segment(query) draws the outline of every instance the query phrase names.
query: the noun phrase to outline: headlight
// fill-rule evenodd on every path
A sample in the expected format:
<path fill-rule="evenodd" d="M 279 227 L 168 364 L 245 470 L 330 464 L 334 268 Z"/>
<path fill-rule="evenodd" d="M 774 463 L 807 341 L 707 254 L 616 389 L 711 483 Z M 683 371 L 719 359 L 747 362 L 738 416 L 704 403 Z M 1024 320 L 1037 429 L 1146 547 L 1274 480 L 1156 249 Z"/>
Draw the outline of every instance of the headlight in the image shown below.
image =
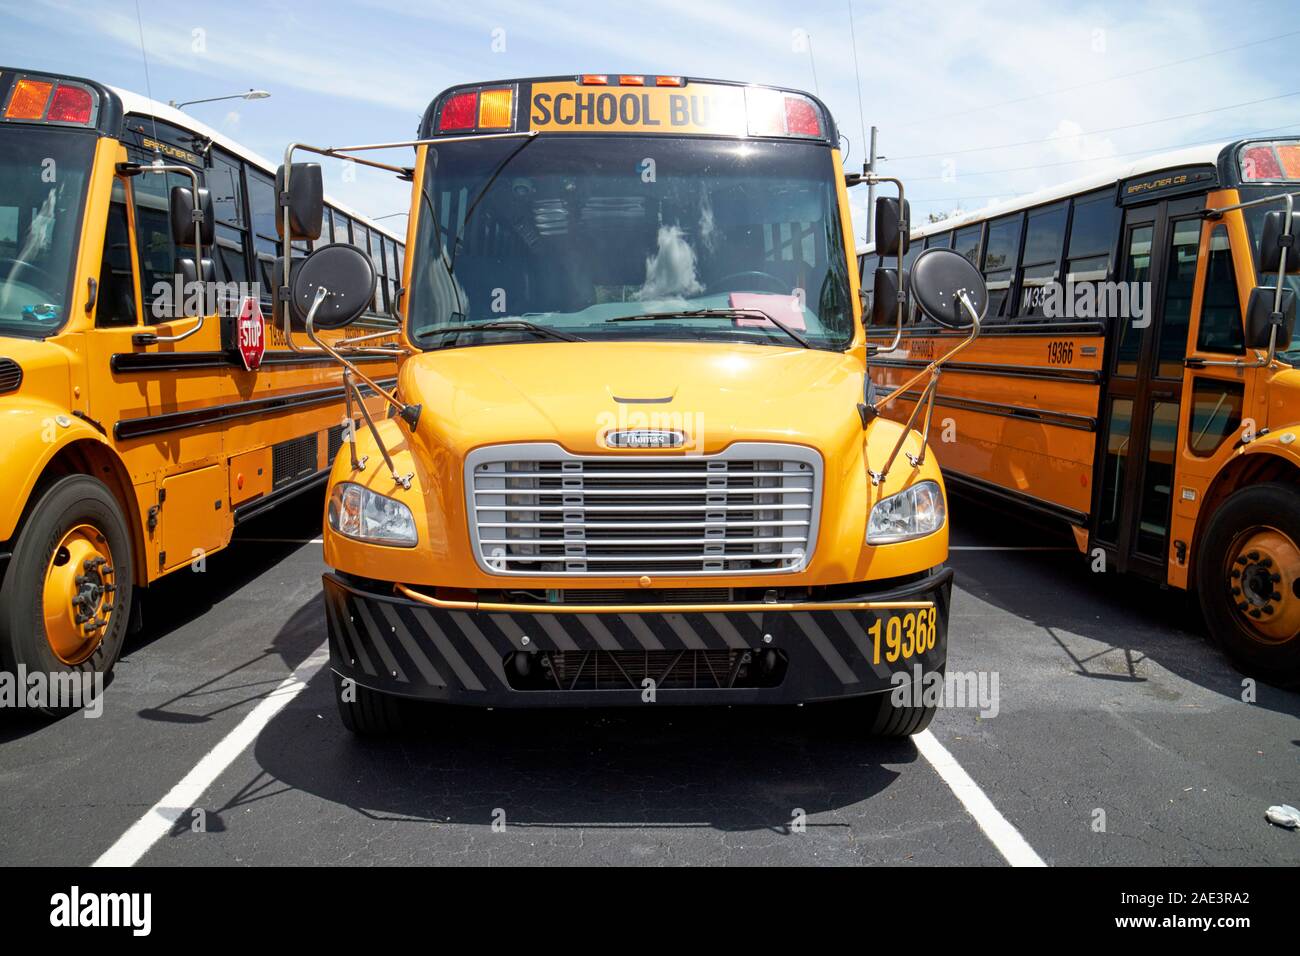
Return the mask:
<path fill-rule="evenodd" d="M 404 504 L 351 482 L 341 482 L 333 487 L 328 506 L 328 520 L 331 528 L 341 534 L 354 539 L 375 543 L 411 547 L 417 543 L 418 538 L 412 513 Z"/>
<path fill-rule="evenodd" d="M 933 533 L 942 527 L 945 519 L 945 509 L 942 491 L 935 481 L 924 481 L 878 502 L 872 509 L 867 526 L 866 539 L 867 544 L 888 544 L 914 539 Z"/>

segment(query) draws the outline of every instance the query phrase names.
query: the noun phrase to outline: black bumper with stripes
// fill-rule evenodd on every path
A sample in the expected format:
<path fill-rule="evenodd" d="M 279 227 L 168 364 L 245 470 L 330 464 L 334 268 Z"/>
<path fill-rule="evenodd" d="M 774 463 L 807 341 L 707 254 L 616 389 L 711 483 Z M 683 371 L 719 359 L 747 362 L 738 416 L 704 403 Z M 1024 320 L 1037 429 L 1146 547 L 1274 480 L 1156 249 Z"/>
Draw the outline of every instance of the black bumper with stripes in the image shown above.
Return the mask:
<path fill-rule="evenodd" d="M 718 605 L 717 610 L 674 612 L 669 604 L 598 613 L 511 611 L 433 607 L 372 585 L 370 591 L 330 572 L 323 577 L 332 669 L 363 686 L 397 695 L 444 702 L 493 707 L 596 706 L 642 703 L 650 686 L 659 703 L 794 703 L 857 696 L 891 689 L 895 671 L 911 676 L 919 663 L 925 672 L 942 669 L 946 656 L 952 570 L 945 568 L 922 580 L 887 591 L 864 591 L 855 602 L 895 603 L 891 609 L 836 608 L 757 610 Z M 907 604 L 933 606 L 932 639 L 924 641 L 911 631 L 922 610 L 909 609 Z M 927 649 L 904 657 L 900 650 L 919 643 Z"/>

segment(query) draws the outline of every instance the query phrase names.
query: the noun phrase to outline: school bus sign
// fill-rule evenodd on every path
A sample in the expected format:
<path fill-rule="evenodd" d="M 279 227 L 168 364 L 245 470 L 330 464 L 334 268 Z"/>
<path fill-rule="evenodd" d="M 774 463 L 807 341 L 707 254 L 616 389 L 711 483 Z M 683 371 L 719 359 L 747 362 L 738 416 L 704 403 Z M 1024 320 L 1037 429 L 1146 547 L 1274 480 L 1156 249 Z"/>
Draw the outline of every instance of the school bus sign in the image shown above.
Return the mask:
<path fill-rule="evenodd" d="M 688 87 L 605 87 L 584 85 L 571 81 L 535 82 L 532 87 L 529 129 L 536 131 L 559 132 L 617 132 L 706 134 L 744 136 L 747 132 L 746 87 L 726 85 L 693 84 Z"/>

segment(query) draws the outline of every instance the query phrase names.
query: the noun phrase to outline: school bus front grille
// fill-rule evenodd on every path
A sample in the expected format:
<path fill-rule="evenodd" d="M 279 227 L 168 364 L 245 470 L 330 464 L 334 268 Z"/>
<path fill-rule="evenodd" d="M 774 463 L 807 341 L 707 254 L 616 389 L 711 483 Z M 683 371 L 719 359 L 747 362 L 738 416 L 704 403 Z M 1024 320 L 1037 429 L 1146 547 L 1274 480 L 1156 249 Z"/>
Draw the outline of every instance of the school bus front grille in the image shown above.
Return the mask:
<path fill-rule="evenodd" d="M 797 571 L 807 566 L 815 540 L 821 489 L 821 459 L 814 451 L 800 446 L 746 442 L 714 456 L 681 455 L 577 457 L 553 445 L 520 445 L 481 449 L 470 455 L 466 467 L 467 504 L 476 561 L 491 574 L 542 576 L 753 574 Z"/>

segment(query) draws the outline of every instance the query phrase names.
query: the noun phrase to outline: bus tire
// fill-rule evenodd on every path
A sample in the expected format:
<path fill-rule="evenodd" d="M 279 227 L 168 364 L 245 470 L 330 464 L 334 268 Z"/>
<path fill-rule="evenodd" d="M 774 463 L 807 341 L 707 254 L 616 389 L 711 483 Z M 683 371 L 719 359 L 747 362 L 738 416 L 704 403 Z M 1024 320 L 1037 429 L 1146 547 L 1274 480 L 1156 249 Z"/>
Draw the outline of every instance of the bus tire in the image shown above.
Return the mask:
<path fill-rule="evenodd" d="M 355 735 L 373 737 L 396 735 L 403 733 L 407 728 L 405 700 L 367 688 L 332 671 L 336 702 L 340 718 L 346 729 Z"/>
<path fill-rule="evenodd" d="M 892 700 L 893 691 L 886 691 L 842 700 L 817 703 L 811 706 L 818 731 L 853 738 L 897 739 L 920 733 L 928 727 L 937 710 L 936 706 L 914 705 L 895 705 Z"/>
<path fill-rule="evenodd" d="M 893 693 L 873 694 L 874 712 L 869 732 L 870 736 L 880 738 L 902 738 L 918 734 L 928 728 L 937 710 L 937 706 L 915 705 L 896 706 L 892 701 Z"/>
<path fill-rule="evenodd" d="M 133 598 L 133 543 L 121 505 L 103 483 L 84 474 L 60 478 L 41 492 L 22 525 L 0 591 L 0 666 L 13 675 L 22 667 L 29 674 L 79 673 L 108 675 L 119 657 L 125 637 Z M 38 708 L 53 716 L 70 708 L 66 705 Z"/>
<path fill-rule="evenodd" d="M 1231 494 L 1212 515 L 1199 550 L 1196 573 L 1198 597 L 1210 633 L 1240 671 L 1284 686 L 1300 682 L 1300 489 L 1276 481 L 1245 487 Z"/>

